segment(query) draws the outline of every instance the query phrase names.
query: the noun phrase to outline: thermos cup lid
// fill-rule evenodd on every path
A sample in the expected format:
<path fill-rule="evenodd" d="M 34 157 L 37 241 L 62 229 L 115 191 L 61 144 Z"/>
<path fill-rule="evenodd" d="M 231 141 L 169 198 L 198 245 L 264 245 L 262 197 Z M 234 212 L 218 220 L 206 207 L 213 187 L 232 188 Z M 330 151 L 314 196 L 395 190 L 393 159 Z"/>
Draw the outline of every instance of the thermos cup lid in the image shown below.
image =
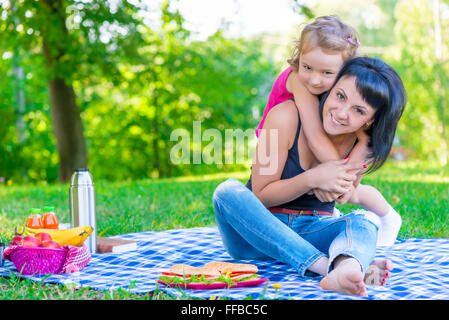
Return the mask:
<path fill-rule="evenodd" d="M 93 185 L 93 180 L 88 168 L 76 168 L 71 178 L 71 186 L 89 185 Z"/>

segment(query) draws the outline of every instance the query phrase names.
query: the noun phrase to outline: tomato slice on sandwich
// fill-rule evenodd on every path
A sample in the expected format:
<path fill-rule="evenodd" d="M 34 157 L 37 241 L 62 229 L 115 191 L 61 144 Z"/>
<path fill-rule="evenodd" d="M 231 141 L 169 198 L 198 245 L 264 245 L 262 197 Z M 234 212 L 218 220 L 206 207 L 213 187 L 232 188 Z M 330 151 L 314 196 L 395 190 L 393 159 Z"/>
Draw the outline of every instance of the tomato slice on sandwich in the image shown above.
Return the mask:
<path fill-rule="evenodd" d="M 170 276 L 174 276 L 183 277 L 183 275 L 175 273 L 167 272 L 161 272 L 162 275 Z"/>
<path fill-rule="evenodd" d="M 255 272 L 232 272 L 230 275 L 231 278 L 235 276 L 244 275 L 248 275 L 255 274 Z"/>

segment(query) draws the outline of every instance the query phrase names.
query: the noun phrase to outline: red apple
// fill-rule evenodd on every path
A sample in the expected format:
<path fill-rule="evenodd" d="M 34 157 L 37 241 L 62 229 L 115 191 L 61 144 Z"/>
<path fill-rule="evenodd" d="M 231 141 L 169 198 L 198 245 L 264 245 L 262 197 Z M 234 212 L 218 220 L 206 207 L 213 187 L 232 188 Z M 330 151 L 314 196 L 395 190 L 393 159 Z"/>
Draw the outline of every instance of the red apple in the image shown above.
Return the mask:
<path fill-rule="evenodd" d="M 40 245 L 40 240 L 33 236 L 27 236 L 24 238 L 23 245 L 25 247 L 39 247 Z"/>
<path fill-rule="evenodd" d="M 20 236 L 15 236 L 17 237 L 12 238 L 10 242 L 10 245 L 13 246 L 13 245 L 16 246 L 22 246 L 23 244 L 24 238 Z"/>
<path fill-rule="evenodd" d="M 41 242 L 49 240 L 52 240 L 51 236 L 49 236 L 51 235 L 45 232 L 41 232 L 34 235 L 34 237 L 35 237 Z"/>
<path fill-rule="evenodd" d="M 55 248 L 57 249 L 61 248 L 60 244 L 58 242 L 51 240 L 46 240 L 41 243 L 41 247 L 51 248 Z"/>

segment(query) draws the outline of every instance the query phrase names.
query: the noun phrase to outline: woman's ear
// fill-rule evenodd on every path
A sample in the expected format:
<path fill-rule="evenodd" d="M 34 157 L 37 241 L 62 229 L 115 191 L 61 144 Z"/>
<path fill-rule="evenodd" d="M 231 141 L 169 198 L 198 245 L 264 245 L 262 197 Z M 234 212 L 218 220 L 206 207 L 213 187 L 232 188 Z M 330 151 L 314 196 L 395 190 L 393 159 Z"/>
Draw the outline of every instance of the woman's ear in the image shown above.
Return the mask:
<path fill-rule="evenodd" d="M 368 129 L 374 121 L 372 120 L 367 122 L 366 122 L 364 126 L 365 129 Z"/>

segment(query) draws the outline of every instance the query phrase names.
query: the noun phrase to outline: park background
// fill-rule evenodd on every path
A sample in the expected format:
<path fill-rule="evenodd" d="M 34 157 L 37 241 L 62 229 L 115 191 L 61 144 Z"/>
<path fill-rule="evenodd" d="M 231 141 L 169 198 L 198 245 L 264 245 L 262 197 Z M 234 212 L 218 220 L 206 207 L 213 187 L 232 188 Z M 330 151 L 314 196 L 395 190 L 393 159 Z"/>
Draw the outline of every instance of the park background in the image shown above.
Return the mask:
<path fill-rule="evenodd" d="M 223 133 L 227 129 L 251 129 L 257 126 L 274 79 L 287 65 L 293 42 L 298 37 L 302 26 L 314 17 L 334 13 L 358 30 L 361 40 L 361 55 L 379 56 L 394 67 L 403 79 L 407 92 L 408 102 L 397 131 L 392 157 L 397 160 L 429 161 L 447 167 L 449 132 L 448 92 L 449 84 L 449 2 L 441 0 L 416 0 L 400 1 L 380 0 L 335 2 L 331 1 L 202 1 L 134 1 L 2 0 L 0 10 L 0 182 L 8 185 L 26 183 L 42 184 L 68 181 L 74 167 L 90 167 L 95 180 L 104 179 L 112 181 L 172 177 L 248 169 L 252 158 L 245 163 L 202 163 L 174 164 L 170 159 L 170 150 L 178 141 L 170 141 L 170 133 L 181 127 L 193 134 L 193 121 L 201 121 L 201 131 L 213 128 Z M 210 143 L 204 140 L 201 145 L 191 143 L 192 153 Z M 223 153 L 236 151 L 223 149 Z"/>

